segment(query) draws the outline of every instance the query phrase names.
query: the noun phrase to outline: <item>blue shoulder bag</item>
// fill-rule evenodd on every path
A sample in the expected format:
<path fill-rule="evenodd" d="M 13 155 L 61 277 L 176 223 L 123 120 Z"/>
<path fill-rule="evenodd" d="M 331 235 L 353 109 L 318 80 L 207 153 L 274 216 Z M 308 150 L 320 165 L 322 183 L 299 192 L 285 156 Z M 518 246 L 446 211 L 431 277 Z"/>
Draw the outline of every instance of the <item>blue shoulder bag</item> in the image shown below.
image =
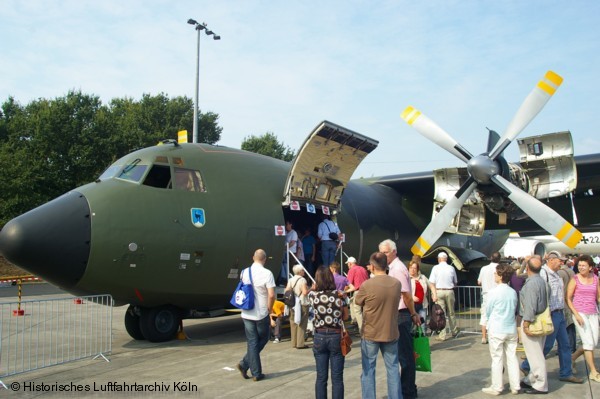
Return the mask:
<path fill-rule="evenodd" d="M 254 296 L 253 283 L 251 271 L 251 266 L 246 270 L 248 270 L 251 283 L 249 284 L 244 284 L 242 279 L 243 275 L 243 270 L 240 276 L 240 280 L 231 298 L 230 303 L 235 307 L 244 310 L 250 310 L 254 308 Z"/>

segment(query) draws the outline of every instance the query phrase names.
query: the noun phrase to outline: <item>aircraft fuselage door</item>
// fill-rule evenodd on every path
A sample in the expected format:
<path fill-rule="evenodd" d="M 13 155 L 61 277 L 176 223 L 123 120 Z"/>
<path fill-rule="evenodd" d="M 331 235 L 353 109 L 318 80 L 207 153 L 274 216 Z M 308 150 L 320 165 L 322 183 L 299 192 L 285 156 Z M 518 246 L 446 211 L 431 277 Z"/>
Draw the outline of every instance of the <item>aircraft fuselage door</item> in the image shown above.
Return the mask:
<path fill-rule="evenodd" d="M 298 201 L 304 204 L 323 205 L 334 209 L 338 208 L 342 194 L 355 170 L 363 159 L 377 147 L 378 141 L 352 131 L 330 122 L 323 120 L 312 132 L 302 145 L 297 156 L 294 160 L 288 176 L 285 188 L 283 205 L 287 206 L 292 201 Z"/>

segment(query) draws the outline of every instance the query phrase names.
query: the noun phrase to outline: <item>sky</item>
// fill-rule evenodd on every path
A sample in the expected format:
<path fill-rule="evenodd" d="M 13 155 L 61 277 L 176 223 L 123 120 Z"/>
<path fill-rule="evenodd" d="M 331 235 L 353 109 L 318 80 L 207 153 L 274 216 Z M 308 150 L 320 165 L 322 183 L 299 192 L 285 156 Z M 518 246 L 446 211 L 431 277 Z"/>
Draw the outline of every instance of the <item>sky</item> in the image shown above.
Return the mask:
<path fill-rule="evenodd" d="M 314 127 L 325 119 L 379 141 L 379 145 L 356 170 L 354 178 L 427 171 L 444 167 L 465 166 L 461 161 L 421 136 L 399 117 L 409 104 L 426 114 L 473 154 L 485 152 L 488 127 L 502 134 L 520 105 L 548 69 L 564 77 L 564 83 L 543 110 L 519 137 L 571 130 L 576 154 L 595 153 L 600 147 L 598 131 L 600 115 L 600 1 L 477 1 L 473 0 L 387 1 L 317 1 L 93 0 L 0 0 L 0 103 L 12 96 L 23 106 L 35 99 L 63 97 L 72 89 L 99 96 L 105 104 L 113 98 L 129 97 L 140 100 L 143 94 L 195 97 L 197 33 L 186 21 L 193 17 L 222 37 L 218 42 L 202 33 L 200 43 L 199 109 L 217 113 L 223 131 L 218 144 L 238 148 L 245 137 L 272 132 L 287 146 L 297 150 Z M 513 143 L 505 153 L 508 161 L 518 161 L 517 144 Z"/>

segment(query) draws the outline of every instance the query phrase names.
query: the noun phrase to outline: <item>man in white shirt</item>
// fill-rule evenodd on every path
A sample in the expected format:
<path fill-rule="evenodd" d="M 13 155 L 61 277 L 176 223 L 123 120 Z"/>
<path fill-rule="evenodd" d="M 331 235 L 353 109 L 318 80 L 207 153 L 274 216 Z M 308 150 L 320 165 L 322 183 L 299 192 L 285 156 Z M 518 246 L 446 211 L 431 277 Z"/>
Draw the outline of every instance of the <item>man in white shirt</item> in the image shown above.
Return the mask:
<path fill-rule="evenodd" d="M 254 254 L 253 259 L 254 263 L 248 268 L 242 270 L 242 281 L 246 284 L 252 284 L 254 293 L 254 308 L 249 310 L 242 310 L 242 314 L 247 342 L 247 352 L 237 366 L 238 370 L 244 379 L 250 379 L 246 372 L 250 369 L 253 381 L 260 381 L 266 377 L 262 372 L 260 353 L 268 341 L 270 333 L 270 319 L 269 315 L 273 312 L 273 306 L 275 299 L 275 283 L 273 273 L 264 267 L 267 258 L 265 250 L 257 249 Z"/>
<path fill-rule="evenodd" d="M 499 252 L 494 252 L 490 259 L 491 263 L 481 268 L 477 282 L 482 288 L 482 300 L 480 310 L 481 315 L 480 322 L 482 333 L 482 344 L 488 344 L 487 333 L 486 298 L 489 291 L 497 286 L 495 279 L 496 273 L 496 268 L 500 262 L 501 256 Z"/>
<path fill-rule="evenodd" d="M 293 226 L 291 221 L 287 220 L 285 223 L 286 237 L 286 248 L 284 252 L 284 256 L 282 261 L 282 265 L 278 283 L 279 284 L 285 285 L 289 277 L 289 273 L 291 270 L 288 265 L 288 256 L 292 257 L 288 253 L 288 249 L 291 253 L 296 254 L 297 250 L 298 236 L 297 232 L 292 228 Z"/>
<path fill-rule="evenodd" d="M 430 276 L 430 280 L 432 291 L 432 300 L 441 306 L 446 316 L 447 322 L 453 337 L 457 336 L 460 331 L 456 325 L 454 309 L 455 297 L 453 289 L 457 284 L 457 278 L 455 268 L 447 264 L 448 255 L 444 252 L 438 253 L 438 265 L 433 267 Z M 446 340 L 446 328 L 438 334 L 438 340 Z"/>

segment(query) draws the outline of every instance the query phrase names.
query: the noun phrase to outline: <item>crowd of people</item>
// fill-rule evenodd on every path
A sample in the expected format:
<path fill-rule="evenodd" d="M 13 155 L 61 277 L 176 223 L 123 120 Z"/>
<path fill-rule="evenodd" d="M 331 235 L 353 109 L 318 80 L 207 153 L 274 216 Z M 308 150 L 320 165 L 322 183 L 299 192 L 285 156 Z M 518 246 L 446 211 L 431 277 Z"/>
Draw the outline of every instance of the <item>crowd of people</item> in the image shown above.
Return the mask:
<path fill-rule="evenodd" d="M 350 318 L 349 305 L 353 308 L 352 318 L 357 324 L 361 337 L 361 352 L 363 373 L 361 378 L 362 396 L 368 398 L 376 398 L 375 375 L 378 352 L 382 352 L 387 373 L 388 398 L 417 398 L 415 361 L 411 329 L 413 325 L 420 325 L 422 321 L 415 307 L 410 273 L 405 265 L 397 256 L 396 242 L 388 239 L 379 244 L 378 251 L 373 253 L 366 268 L 356 264 L 356 259 L 350 256 L 347 261 L 348 271 L 346 276 L 342 275 L 340 264 L 332 259 L 328 266 L 321 266 L 316 269 L 312 285 L 307 279 L 305 266 L 298 264 L 292 267 L 293 275 L 287 282 L 285 290 L 292 292 L 297 299 L 288 308 L 292 346 L 296 349 L 306 349 L 305 340 L 309 307 L 313 310 L 313 351 L 316 367 L 315 398 L 326 398 L 328 381 L 331 374 L 332 398 L 344 398 L 343 374 L 345 359 L 341 350 L 341 340 L 344 321 Z M 259 381 L 264 378 L 260 360 L 260 353 L 268 341 L 271 333 L 269 326 L 273 327 L 274 342 L 279 343 L 281 338 L 281 322 L 286 312 L 282 302 L 276 300 L 274 290 L 276 285 L 274 275 L 264 267 L 266 256 L 265 250 L 257 249 L 249 273 L 242 271 L 241 276 L 243 282 L 248 285 L 252 274 L 255 294 L 255 307 L 251 310 L 242 310 L 247 342 L 247 352 L 236 367 L 244 379 Z M 286 229 L 291 230 L 291 224 L 286 224 Z"/>
<path fill-rule="evenodd" d="M 589 381 L 600 382 L 600 377 L 594 364 L 593 350 L 598 343 L 598 303 L 600 299 L 600 289 L 597 276 L 593 273 L 594 261 L 589 255 L 583 255 L 571 261 L 557 251 L 551 251 L 543 258 L 538 255 L 525 258 L 522 263 L 502 264 L 498 253 L 492 254 L 492 264 L 481 269 L 478 282 L 482 287 L 483 296 L 481 325 L 484 336 L 481 343 L 488 343 L 491 359 L 491 385 L 482 389 L 485 394 L 498 395 L 503 391 L 503 367 L 505 358 L 511 393 L 548 394 L 548 376 L 546 366 L 546 358 L 556 343 L 559 363 L 559 381 L 580 384 L 585 380 L 576 376 L 575 362 L 579 356 L 584 355 Z M 532 325 L 545 311 L 549 312 L 554 331 L 545 336 L 531 331 Z M 520 365 L 517 356 L 518 342 L 523 344 L 526 358 Z M 581 348 L 576 348 L 576 334 L 582 343 Z M 519 381 L 519 370 L 525 375 Z"/>
<path fill-rule="evenodd" d="M 444 252 L 438 252 L 438 264 L 433 267 L 428 278 L 420 272 L 420 257 L 413 257 L 407 267 L 398 257 L 395 242 L 389 239 L 381 242 L 365 267 L 358 265 L 354 257 L 347 258 L 348 272 L 345 277 L 335 260 L 314 269 L 314 280 L 303 264 L 296 264 L 284 290 L 293 292 L 298 301 L 286 311 L 282 302 L 276 301 L 274 292 L 275 280 L 271 272 L 263 266 L 267 256 L 263 250 L 256 250 L 251 268 L 257 300 L 255 309 L 242 311 L 247 341 L 247 352 L 237 367 L 243 377 L 257 381 L 264 379 L 259 355 L 273 333 L 275 344 L 281 340 L 281 320 L 289 314 L 292 348 L 306 350 L 307 323 L 311 314 L 314 335 L 312 349 L 316 366 L 315 397 L 326 398 L 328 382 L 331 378 L 332 398 L 344 398 L 344 358 L 340 345 L 345 319 L 356 323 L 361 337 L 360 345 L 362 369 L 361 386 L 363 398 L 376 398 L 375 375 L 378 353 L 382 354 L 387 376 L 387 397 L 392 398 L 417 398 L 416 373 L 412 330 L 427 320 L 428 298 L 442 307 L 447 317 L 447 328 L 440 331 L 437 338 L 443 341 L 460 333 L 454 314 L 457 277 L 455 268 L 448 264 L 448 255 Z M 491 385 L 481 389 L 485 394 L 498 395 L 504 390 L 503 375 L 506 370 L 511 393 L 545 394 L 549 391 L 545 358 L 556 342 L 560 368 L 559 379 L 566 382 L 582 383 L 583 379 L 576 376 L 575 360 L 583 354 L 591 381 L 600 382 L 600 376 L 594 364 L 593 351 L 598 342 L 598 316 L 597 305 L 600 300 L 600 288 L 591 257 L 582 255 L 571 266 L 561 254 L 553 250 L 543 259 L 538 256 L 527 257 L 522 263 L 502 262 L 499 253 L 492 254 L 490 264 L 482 268 L 477 282 L 482 286 L 481 321 L 483 344 L 488 344 L 491 360 Z M 548 306 L 555 331 L 546 337 L 530 333 L 530 326 Z M 519 342 L 523 346 L 526 358 L 520 365 L 517 354 Z M 575 334 L 579 337 L 582 347 L 576 348 Z M 243 282 L 248 278 L 242 273 Z"/>

